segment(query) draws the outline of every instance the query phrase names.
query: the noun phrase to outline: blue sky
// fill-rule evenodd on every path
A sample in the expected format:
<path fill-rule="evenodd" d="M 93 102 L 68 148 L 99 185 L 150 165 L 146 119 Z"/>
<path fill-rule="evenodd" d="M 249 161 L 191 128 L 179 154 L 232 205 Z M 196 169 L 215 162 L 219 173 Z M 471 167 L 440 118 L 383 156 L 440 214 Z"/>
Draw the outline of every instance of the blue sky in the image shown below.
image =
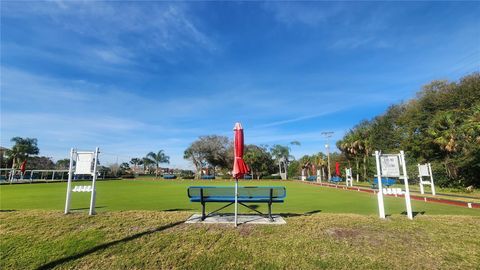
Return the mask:
<path fill-rule="evenodd" d="M 1 2 L 1 146 L 10 146 L 10 138 L 16 136 L 38 138 L 41 154 L 56 159 L 67 157 L 69 148 L 91 149 L 101 146 L 103 162 L 125 161 L 163 148 L 171 158 L 171 167 L 191 167 L 183 158 L 184 149 L 200 135 L 216 134 L 232 136 L 234 122 L 239 121 L 245 126 L 245 143 L 266 144 L 287 144 L 294 140 L 300 141 L 302 146 L 291 146 L 296 157 L 325 150 L 321 131 L 335 131 L 331 144 L 362 119 L 368 119 L 384 111 L 389 105 L 411 99 L 423 84 L 435 79 L 455 80 L 466 74 L 480 70 L 480 2 L 174 2 L 104 2 L 82 1 L 16 2 Z"/>

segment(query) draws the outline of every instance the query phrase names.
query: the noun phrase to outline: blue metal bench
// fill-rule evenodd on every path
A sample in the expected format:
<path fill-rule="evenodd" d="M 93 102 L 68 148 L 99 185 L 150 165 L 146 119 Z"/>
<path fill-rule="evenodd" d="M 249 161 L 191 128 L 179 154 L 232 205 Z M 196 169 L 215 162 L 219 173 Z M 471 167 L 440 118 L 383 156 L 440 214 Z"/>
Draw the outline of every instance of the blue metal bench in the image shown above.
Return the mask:
<path fill-rule="evenodd" d="M 191 202 L 200 202 L 202 205 L 202 221 L 208 216 L 221 210 L 231 205 L 235 202 L 235 198 L 234 194 L 235 190 L 233 186 L 190 186 L 187 192 Z M 273 186 L 246 186 L 242 187 L 238 187 L 238 203 L 262 215 L 265 215 L 251 206 L 246 205 L 246 203 L 268 203 L 268 216 L 271 222 L 273 219 L 271 213 L 271 207 L 273 203 L 283 203 L 286 196 L 286 191 L 285 187 Z M 205 206 L 207 202 L 224 203 L 228 204 L 208 214 L 205 214 Z"/>
<path fill-rule="evenodd" d="M 308 181 L 317 181 L 317 176 L 313 175 L 309 176 L 305 179 Z"/>
<path fill-rule="evenodd" d="M 164 173 L 163 178 L 167 180 L 170 179 L 175 179 L 178 177 L 176 175 L 170 174 L 165 174 Z"/>
<path fill-rule="evenodd" d="M 382 181 L 382 185 L 389 187 L 395 184 L 396 184 L 396 180 L 392 178 L 386 178 L 382 177 L 381 179 Z M 378 188 L 378 178 L 374 178 L 372 185 L 372 187 L 373 189 Z"/>
<path fill-rule="evenodd" d="M 215 175 L 203 175 L 202 174 L 201 179 L 206 180 L 211 180 L 215 179 Z"/>
<path fill-rule="evenodd" d="M 330 181 L 336 183 L 336 184 L 342 181 L 342 178 L 338 176 L 333 176 L 335 177 L 331 177 Z"/>

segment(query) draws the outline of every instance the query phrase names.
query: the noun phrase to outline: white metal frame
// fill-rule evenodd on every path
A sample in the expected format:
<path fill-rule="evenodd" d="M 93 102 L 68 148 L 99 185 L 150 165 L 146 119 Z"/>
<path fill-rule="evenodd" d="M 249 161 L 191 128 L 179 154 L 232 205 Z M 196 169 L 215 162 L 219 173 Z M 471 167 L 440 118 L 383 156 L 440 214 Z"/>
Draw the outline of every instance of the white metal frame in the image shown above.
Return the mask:
<path fill-rule="evenodd" d="M 346 186 L 349 187 L 347 186 L 353 187 L 353 183 L 352 170 L 351 168 L 345 168 L 346 182 Z"/>
<path fill-rule="evenodd" d="M 67 214 L 70 212 L 71 198 L 71 192 L 90 192 L 91 194 L 89 213 L 89 215 L 95 215 L 96 189 L 97 169 L 99 150 L 98 146 L 94 152 L 82 152 L 72 148 L 70 152 L 70 163 L 69 168 L 67 188 L 65 209 L 64 213 Z M 92 175 L 92 186 L 81 186 L 72 188 L 72 179 L 74 174 L 88 174 Z M 84 167 L 78 166 L 80 157 L 90 155 L 91 161 L 93 164 L 90 169 L 86 171 Z M 73 166 L 74 158 L 76 162 L 76 167 Z"/>
<path fill-rule="evenodd" d="M 430 162 L 425 164 L 417 164 L 418 168 L 418 173 L 420 189 L 421 194 L 424 194 L 424 185 L 430 185 L 432 194 L 434 196 L 436 195 L 433 177 L 432 171 Z M 428 177 L 426 181 L 422 178 L 424 177 Z"/>
<path fill-rule="evenodd" d="M 393 194 L 387 190 L 383 190 L 381 177 L 393 177 L 401 179 L 404 179 L 405 188 L 405 192 L 399 194 L 404 194 L 407 213 L 407 217 L 410 219 L 413 219 L 413 215 L 410 195 L 408 182 L 408 178 L 405 159 L 404 151 L 402 151 L 398 154 L 383 154 L 379 151 L 375 151 L 376 165 L 378 184 L 378 189 L 377 198 L 379 210 L 379 214 L 380 218 L 385 219 L 385 210 L 383 196 L 384 193 Z M 382 168 L 382 164 L 381 159 L 387 158 L 394 162 L 393 166 L 390 168 L 394 169 L 393 172 L 388 170 L 386 166 Z M 403 170 L 401 172 L 399 167 Z M 398 194 L 399 192 L 394 192 Z"/>

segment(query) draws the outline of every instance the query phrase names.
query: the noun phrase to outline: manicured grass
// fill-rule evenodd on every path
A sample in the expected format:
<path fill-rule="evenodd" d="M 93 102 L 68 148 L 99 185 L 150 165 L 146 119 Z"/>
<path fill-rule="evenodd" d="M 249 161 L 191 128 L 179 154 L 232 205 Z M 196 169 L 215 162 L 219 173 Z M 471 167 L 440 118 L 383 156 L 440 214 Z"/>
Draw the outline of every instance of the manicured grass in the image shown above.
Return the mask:
<path fill-rule="evenodd" d="M 405 201 L 401 198 L 386 198 L 387 213 L 391 214 L 387 220 L 380 220 L 377 215 L 376 197 L 372 194 L 310 185 L 295 181 L 241 181 L 242 185 L 287 186 L 287 202 L 273 206 L 274 213 L 282 213 L 287 225 L 241 225 L 237 228 L 227 225 L 185 224 L 184 222 L 192 213 L 200 210 L 200 203 L 190 203 L 186 194 L 187 187 L 193 185 L 233 185 L 233 181 L 151 180 L 98 181 L 97 215 L 92 217 L 87 216 L 89 193 L 73 193 L 72 207 L 76 209 L 71 215 L 63 215 L 66 183 L 0 185 L 0 269 L 7 269 L 144 269 L 316 269 L 320 268 L 339 269 L 436 269 L 440 268 L 475 269 L 480 265 L 480 240 L 476 235 L 480 228 L 480 210 L 474 209 L 413 201 L 413 210 L 420 213 L 412 222 L 402 214 Z M 222 206 L 210 204 L 209 210 Z M 80 182 L 75 185 L 88 185 L 90 182 Z M 265 205 L 260 205 L 259 210 L 265 210 Z M 232 212 L 232 208 L 224 210 Z"/>
<path fill-rule="evenodd" d="M 99 181 L 97 185 L 97 211 L 146 210 L 177 211 L 200 212 L 200 203 L 189 203 L 186 192 L 188 186 L 195 185 L 228 185 L 233 186 L 233 181 L 154 180 L 117 180 L 113 181 Z M 377 215 L 376 197 L 372 194 L 330 188 L 304 184 L 297 181 L 242 181 L 240 185 L 261 185 L 286 186 L 287 196 L 285 203 L 274 205 L 273 209 L 274 213 L 295 213 L 299 214 L 316 212 L 329 213 L 348 213 L 370 215 Z M 66 182 L 61 183 L 5 185 L 0 186 L 0 209 L 5 210 L 38 209 L 62 211 L 65 201 Z M 480 210 L 418 201 L 412 201 L 414 212 L 430 215 L 473 215 L 480 216 Z M 388 197 L 385 202 L 387 214 L 399 214 L 405 211 L 404 199 Z M 72 208 L 85 211 L 89 204 L 89 193 L 73 193 Z M 221 204 L 207 204 L 208 210 L 213 210 L 221 206 Z M 267 208 L 262 203 L 258 208 L 263 211 Z M 91 182 L 80 182 L 75 185 L 87 185 Z M 232 212 L 234 208 L 228 208 L 224 211 Z M 241 208 L 246 213 L 247 209 Z"/>
<path fill-rule="evenodd" d="M 417 216 L 414 221 L 407 220 L 404 216 L 394 215 L 387 220 L 381 220 L 374 216 L 320 213 L 309 215 L 286 216 L 287 225 L 241 225 L 236 229 L 229 225 L 183 224 L 183 221 L 192 213 L 184 212 L 133 211 L 115 211 L 99 213 L 96 217 L 89 217 L 84 213 L 76 213 L 65 216 L 59 211 L 25 210 L 10 212 L 0 212 L 1 269 L 151 269 L 373 269 L 478 269 L 480 262 L 480 239 L 477 234 L 480 229 L 480 218 L 471 216 L 454 216 L 429 215 Z"/>

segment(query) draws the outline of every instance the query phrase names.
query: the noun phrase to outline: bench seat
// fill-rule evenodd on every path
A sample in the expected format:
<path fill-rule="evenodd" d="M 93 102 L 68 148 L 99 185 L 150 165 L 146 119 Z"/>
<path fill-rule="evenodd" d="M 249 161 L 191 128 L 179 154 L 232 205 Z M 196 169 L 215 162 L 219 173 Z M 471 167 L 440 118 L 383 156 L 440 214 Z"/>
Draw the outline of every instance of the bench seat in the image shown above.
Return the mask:
<path fill-rule="evenodd" d="M 207 197 L 203 197 L 203 201 L 208 202 L 223 202 L 227 203 L 236 201 L 234 196 L 205 196 Z M 255 202 L 262 203 L 266 203 L 270 202 L 270 197 L 262 197 L 264 198 L 256 197 L 238 197 L 237 201 L 240 202 L 249 202 L 253 203 Z M 202 202 L 202 198 L 199 196 L 197 196 L 189 198 L 191 202 Z M 283 199 L 275 198 L 274 197 L 271 201 L 273 203 L 281 203 L 285 201 Z"/>
<path fill-rule="evenodd" d="M 224 208 L 234 203 L 235 201 L 235 188 L 231 186 L 193 186 L 188 188 L 187 193 L 191 202 L 200 202 L 202 205 L 202 220 L 204 220 L 207 216 Z M 238 193 L 237 202 L 242 205 L 252 210 L 262 214 L 254 208 L 245 204 L 246 203 L 267 203 L 269 212 L 268 213 L 269 218 L 273 221 L 271 214 L 271 205 L 274 203 L 283 203 L 286 196 L 286 191 L 285 187 L 273 186 L 243 186 L 238 188 Z M 207 202 L 212 203 L 228 203 L 227 205 L 207 215 L 205 213 L 205 206 Z"/>

